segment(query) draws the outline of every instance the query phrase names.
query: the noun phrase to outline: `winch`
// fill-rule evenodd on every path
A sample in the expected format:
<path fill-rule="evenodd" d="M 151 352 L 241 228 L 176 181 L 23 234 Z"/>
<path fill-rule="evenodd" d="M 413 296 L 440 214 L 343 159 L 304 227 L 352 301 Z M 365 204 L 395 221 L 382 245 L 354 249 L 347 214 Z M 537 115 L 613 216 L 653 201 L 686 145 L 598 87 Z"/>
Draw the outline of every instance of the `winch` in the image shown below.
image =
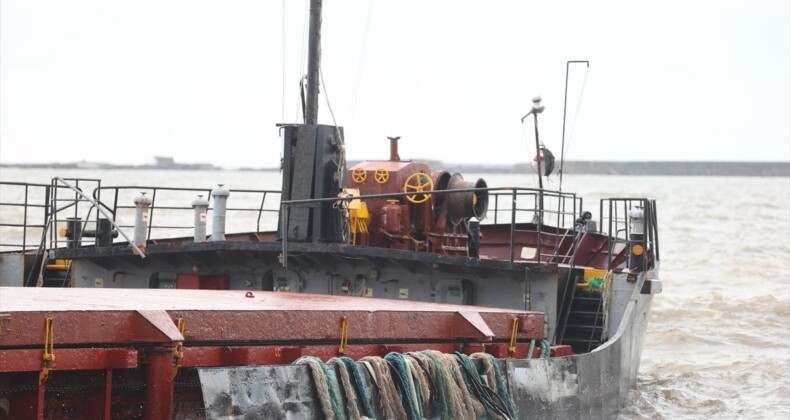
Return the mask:
<path fill-rule="evenodd" d="M 352 210 L 364 206 L 366 211 L 351 214 L 351 226 L 364 226 L 364 229 L 353 229 L 351 242 L 355 244 L 407 250 L 424 251 L 452 255 L 478 256 L 479 229 L 469 227 L 485 217 L 488 204 L 487 183 L 482 179 L 467 182 L 459 172 L 452 174 L 443 170 L 432 171 L 426 163 L 400 159 L 398 152 L 398 137 L 390 137 L 390 159 L 382 161 L 364 161 L 348 169 L 346 191 L 361 197 L 360 202 L 351 204 Z M 354 217 L 361 213 L 366 217 Z"/>

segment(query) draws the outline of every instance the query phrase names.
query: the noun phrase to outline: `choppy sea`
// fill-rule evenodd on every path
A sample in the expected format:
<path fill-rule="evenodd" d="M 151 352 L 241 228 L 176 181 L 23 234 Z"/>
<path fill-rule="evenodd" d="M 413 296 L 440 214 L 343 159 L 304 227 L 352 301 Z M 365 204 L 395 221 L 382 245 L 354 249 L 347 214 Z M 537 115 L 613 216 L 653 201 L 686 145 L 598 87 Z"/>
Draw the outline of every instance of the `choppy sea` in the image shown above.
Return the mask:
<path fill-rule="evenodd" d="M 627 176 L 599 176 L 565 175 L 562 190 L 577 192 L 597 218 L 598 199 L 607 196 L 657 198 L 663 293 L 654 298 L 650 323 L 643 351 L 638 383 L 621 417 L 653 419 L 704 418 L 790 418 L 790 178 L 733 177 Z M 44 170 L 0 168 L 0 180 L 48 183 L 53 176 L 102 179 L 102 185 L 160 185 L 208 188 L 220 183 L 232 189 L 280 189 L 280 174 L 276 172 L 118 170 Z M 534 187 L 532 175 L 464 174 L 467 179 L 485 178 L 489 186 Z M 551 178 L 546 187 L 557 190 L 559 180 Z M 0 201 L 9 201 L 8 192 L 0 192 Z"/>

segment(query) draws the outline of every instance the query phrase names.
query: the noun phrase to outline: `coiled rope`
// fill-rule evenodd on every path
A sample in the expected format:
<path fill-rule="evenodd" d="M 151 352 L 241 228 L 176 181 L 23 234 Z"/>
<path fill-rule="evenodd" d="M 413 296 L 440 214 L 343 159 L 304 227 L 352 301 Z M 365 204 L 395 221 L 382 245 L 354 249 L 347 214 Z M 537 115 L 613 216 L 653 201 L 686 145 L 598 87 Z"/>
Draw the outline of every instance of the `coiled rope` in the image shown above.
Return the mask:
<path fill-rule="evenodd" d="M 313 356 L 302 356 L 293 363 L 296 364 L 306 364 L 310 369 L 315 387 L 318 394 L 324 416 L 327 420 L 340 420 L 345 418 L 332 385 L 334 379 L 334 375 L 321 360 Z"/>
<path fill-rule="evenodd" d="M 497 392 L 497 394 L 506 407 L 511 418 L 516 418 L 516 411 L 505 383 L 504 376 L 501 371 L 496 359 L 491 354 L 481 352 L 475 353 L 470 356 L 473 359 L 480 360 L 484 368 L 484 372 L 488 380 L 489 386 Z"/>
<path fill-rule="evenodd" d="M 374 379 L 374 383 L 377 385 L 379 393 L 379 406 L 386 419 L 403 419 L 407 418 L 406 412 L 398 397 L 398 393 L 393 382 L 388 364 L 384 359 L 374 356 L 368 356 L 359 360 L 365 363 Z"/>
<path fill-rule="evenodd" d="M 353 359 L 342 355 L 340 358 L 344 363 L 351 374 L 350 376 L 353 380 L 357 397 L 365 416 L 371 419 L 376 419 L 375 413 L 372 407 L 360 373 L 359 367 Z"/>
<path fill-rule="evenodd" d="M 507 407 L 496 391 L 482 382 L 476 367 L 470 358 L 466 355 L 456 351 L 455 356 L 465 376 L 466 382 L 475 396 L 484 406 L 487 414 L 496 419 L 511 420 L 515 418 L 510 415 Z"/>
<path fill-rule="evenodd" d="M 517 418 L 516 409 L 497 359 L 486 353 L 476 353 L 469 356 L 462 353 L 447 354 L 431 350 L 419 352 L 401 353 L 391 352 L 384 357 L 368 356 L 356 361 L 344 356 L 330 359 L 325 366 L 317 357 L 303 356 L 294 363 L 308 365 L 320 402 L 323 417 L 329 419 L 374 419 L 379 415 L 387 419 L 404 419 L 413 420 L 429 418 L 446 419 L 469 419 L 484 416 L 488 418 L 508 420 Z M 377 410 L 373 407 L 359 368 L 365 368 L 378 395 Z M 550 358 L 551 348 L 549 340 L 531 340 L 529 358 L 537 345 L 540 349 L 540 358 Z M 345 402 L 334 388 L 339 384 Z M 337 368 L 337 380 L 333 368 Z"/>
<path fill-rule="evenodd" d="M 388 362 L 394 383 L 399 397 L 403 404 L 409 419 L 422 419 L 422 405 L 418 403 L 421 399 L 418 395 L 413 383 L 413 378 L 404 356 L 398 353 L 392 352 L 386 355 L 384 359 Z"/>

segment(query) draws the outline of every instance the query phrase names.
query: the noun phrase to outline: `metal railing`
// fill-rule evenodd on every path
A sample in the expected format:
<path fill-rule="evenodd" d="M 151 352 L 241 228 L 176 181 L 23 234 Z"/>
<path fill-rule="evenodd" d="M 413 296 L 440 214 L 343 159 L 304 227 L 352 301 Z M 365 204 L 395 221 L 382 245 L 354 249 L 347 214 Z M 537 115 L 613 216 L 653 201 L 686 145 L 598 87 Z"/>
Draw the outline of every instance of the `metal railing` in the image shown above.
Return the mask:
<path fill-rule="evenodd" d="M 101 207 L 117 224 L 122 229 L 132 229 L 134 225 L 134 197 L 143 192 L 150 194 L 152 203 L 149 212 L 148 240 L 189 235 L 195 225 L 188 223 L 194 220 L 192 202 L 200 194 L 210 198 L 211 188 L 188 188 L 137 186 L 101 186 L 101 181 L 96 179 L 67 178 L 69 185 L 60 184 L 56 178 L 49 184 L 41 184 L 17 182 L 0 182 L 0 252 L 30 251 L 45 247 L 50 249 L 70 246 L 75 239 L 64 236 L 70 223 L 81 222 L 83 232 L 98 225 L 101 211 L 97 207 Z M 227 210 L 229 216 L 235 213 L 240 217 L 230 217 L 228 232 L 260 232 L 276 229 L 280 191 L 272 190 L 247 190 L 242 189 L 233 191 Z M 84 235 L 77 239 L 82 246 L 95 245 L 95 238 Z M 72 187 L 87 195 L 92 196 L 96 206 L 83 198 Z"/>
<path fill-rule="evenodd" d="M 600 201 L 601 226 L 607 228 L 603 233 L 609 237 L 608 250 L 608 265 L 611 270 L 614 259 L 619 253 L 616 249 L 619 245 L 625 249 L 630 249 L 634 242 L 632 234 L 643 235 L 639 241 L 644 243 L 644 252 L 640 257 L 645 268 L 652 268 L 660 258 L 659 248 L 658 225 L 656 213 L 656 204 L 655 200 L 644 198 L 605 198 Z M 634 232 L 629 219 L 629 212 L 635 209 L 641 209 L 643 213 L 643 222 L 641 232 Z M 632 260 L 628 259 L 626 266 L 630 269 Z"/>
<path fill-rule="evenodd" d="M 211 188 L 192 188 L 136 186 L 105 186 L 94 191 L 94 197 L 101 195 L 121 228 L 134 228 L 134 197 L 145 192 L 151 200 L 148 224 L 148 239 L 162 239 L 175 235 L 188 236 L 195 225 L 187 222 L 192 222 L 194 209 L 191 203 L 200 196 L 210 200 Z M 280 191 L 274 190 L 260 190 L 232 189 L 227 208 L 229 227 L 228 232 L 261 232 L 269 230 L 268 225 L 276 229 L 276 218 L 279 211 L 278 207 Z M 267 215 L 272 216 L 274 220 L 264 221 Z M 240 218 L 230 217 L 235 212 Z"/>
<path fill-rule="evenodd" d="M 145 191 L 151 199 L 147 239 L 159 239 L 190 236 L 193 229 L 194 211 L 192 203 L 200 195 L 210 198 L 211 188 L 188 188 L 137 186 L 102 186 L 98 179 L 70 179 L 73 187 L 81 192 L 91 187 L 95 205 L 80 199 L 80 193 L 54 181 L 50 184 L 37 184 L 14 182 L 0 182 L 2 190 L 0 229 L 0 251 L 24 251 L 40 248 L 48 236 L 50 249 L 68 246 L 73 239 L 60 236 L 63 226 L 78 220 L 86 226 L 97 226 L 100 216 L 99 206 L 123 229 L 134 228 L 134 198 Z M 527 188 L 472 188 L 427 192 L 432 195 L 487 191 L 489 202 L 485 224 L 509 225 L 509 261 L 516 261 L 517 235 L 522 232 L 534 233 L 537 242 L 534 260 L 545 261 L 557 257 L 560 241 L 573 236 L 574 223 L 583 211 L 582 199 L 571 193 Z M 397 199 L 414 193 L 393 193 L 344 198 L 334 197 L 325 199 L 280 201 L 280 190 L 232 190 L 227 209 L 227 233 L 276 232 L 278 220 L 282 221 L 281 232 L 288 232 L 289 217 L 279 217 L 281 211 L 286 215 L 294 207 L 314 208 L 322 203 L 356 199 Z M 609 252 L 610 266 L 619 244 L 626 247 L 631 243 L 628 212 L 637 207 L 644 210 L 645 219 L 644 230 L 645 246 L 653 260 L 658 260 L 658 234 L 654 200 L 633 198 L 607 198 L 600 202 L 600 226 L 603 234 L 609 236 Z M 83 237 L 80 245 L 90 246 L 96 239 Z M 283 251 L 287 256 L 288 238 L 283 238 Z M 543 254 L 544 249 L 552 251 L 553 255 Z"/>
<path fill-rule="evenodd" d="M 573 235 L 572 230 L 577 217 L 582 211 L 582 199 L 573 194 L 556 191 L 527 188 L 500 187 L 498 188 L 475 188 L 420 192 L 419 194 L 436 195 L 469 192 L 489 192 L 489 202 L 493 207 L 489 206 L 486 218 L 480 224 L 499 224 L 500 219 L 505 219 L 510 227 L 509 250 L 509 262 L 515 262 L 516 237 L 518 232 L 537 232 L 537 247 L 535 259 L 541 262 L 547 255 L 542 253 L 543 239 L 547 231 L 552 230 L 552 235 Z M 363 200 L 378 199 L 399 199 L 406 196 L 414 195 L 414 191 L 401 193 L 388 193 L 349 197 L 335 197 L 320 199 L 288 200 L 280 202 L 282 214 L 280 232 L 289 232 L 289 214 L 293 208 L 317 208 L 323 203 L 349 201 L 359 199 Z M 282 234 L 283 263 L 287 265 L 288 243 L 288 235 Z M 531 223 L 535 226 L 534 230 L 517 229 L 518 225 Z"/>
<path fill-rule="evenodd" d="M 51 184 L 24 183 L 20 182 L 0 182 L 0 250 L 28 250 L 38 248 L 41 236 L 49 218 L 51 194 Z"/>
<path fill-rule="evenodd" d="M 86 224 L 89 220 L 93 205 L 80 200 L 79 195 L 72 187 L 80 191 L 89 190 L 100 186 L 101 181 L 97 179 L 75 178 L 60 179 L 74 185 L 67 185 L 58 181 L 58 177 L 49 184 L 14 182 L 0 182 L 0 244 L 0 251 L 27 251 L 42 248 L 48 241 L 50 249 L 65 246 L 67 239 L 59 234 L 66 227 L 69 218 L 82 218 Z"/>

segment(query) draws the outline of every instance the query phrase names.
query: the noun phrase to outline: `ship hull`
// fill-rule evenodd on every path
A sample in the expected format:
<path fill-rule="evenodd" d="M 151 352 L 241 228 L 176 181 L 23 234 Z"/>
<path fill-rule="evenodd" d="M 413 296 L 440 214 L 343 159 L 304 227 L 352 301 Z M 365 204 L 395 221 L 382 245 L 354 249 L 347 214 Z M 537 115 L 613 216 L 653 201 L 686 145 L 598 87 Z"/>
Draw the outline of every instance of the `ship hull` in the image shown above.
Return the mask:
<path fill-rule="evenodd" d="M 656 271 L 643 273 L 631 285 L 631 297 L 625 305 L 617 330 L 606 343 L 589 353 L 541 359 L 498 359 L 500 368 L 505 375 L 509 390 L 519 418 L 540 419 L 569 419 L 614 418 L 627 402 L 636 382 L 645 334 L 647 329 L 653 294 L 660 292 L 660 284 L 653 279 Z M 252 416 L 265 413 L 267 417 L 288 418 L 295 415 L 301 418 L 322 418 L 321 403 L 314 389 L 310 372 L 306 366 L 278 366 L 207 368 L 199 370 L 206 412 L 211 417 L 218 417 L 229 411 Z M 373 400 L 378 399 L 378 392 L 368 376 L 365 383 Z M 334 382 L 335 392 L 342 395 L 340 383 Z M 299 389 L 297 397 L 292 389 Z"/>

